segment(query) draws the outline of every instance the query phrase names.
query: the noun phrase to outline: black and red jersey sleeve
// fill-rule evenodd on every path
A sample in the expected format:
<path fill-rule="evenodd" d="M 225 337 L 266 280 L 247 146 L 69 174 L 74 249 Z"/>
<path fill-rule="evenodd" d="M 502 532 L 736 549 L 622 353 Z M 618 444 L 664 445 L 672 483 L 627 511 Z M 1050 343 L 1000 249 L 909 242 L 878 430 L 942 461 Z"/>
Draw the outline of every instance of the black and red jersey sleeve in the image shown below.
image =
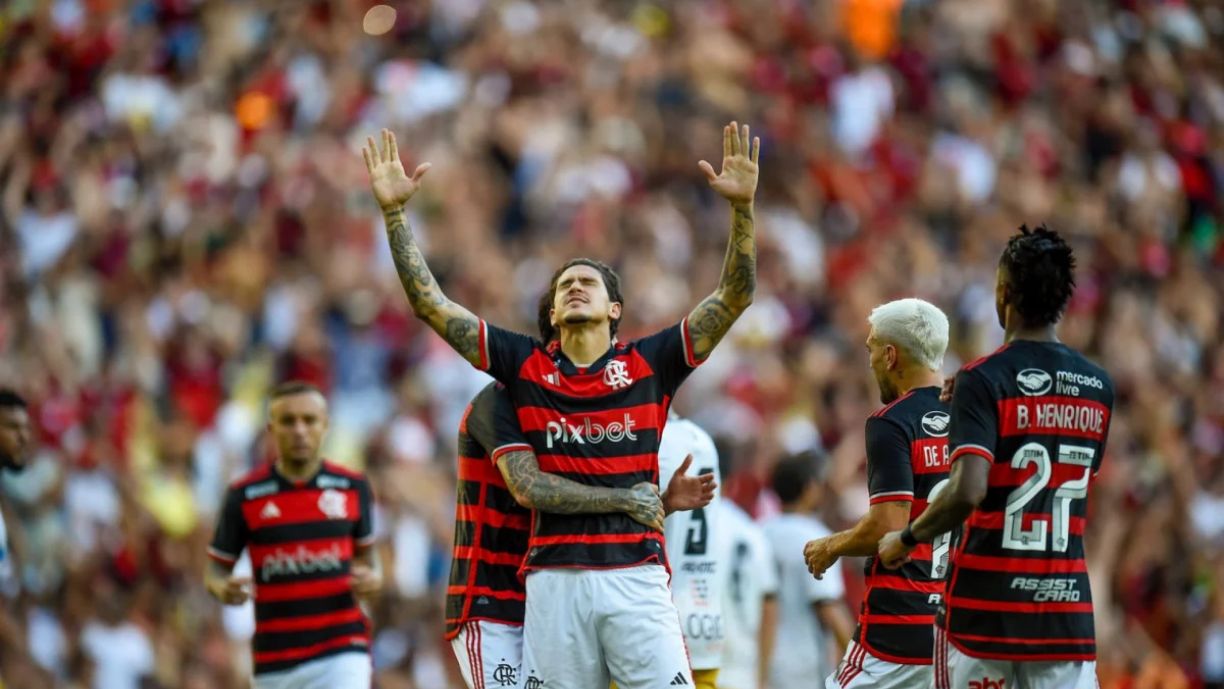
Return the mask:
<path fill-rule="evenodd" d="M 248 540 L 249 533 L 242 509 L 243 489 L 231 486 L 226 493 L 223 505 L 208 552 L 213 559 L 227 566 L 232 566 L 237 560 Z"/>
<path fill-rule="evenodd" d="M 636 348 L 662 381 L 664 390 L 669 394 L 673 394 L 692 371 L 704 361 L 696 359 L 687 318 L 681 322 L 635 342 Z"/>
<path fill-rule="evenodd" d="M 497 327 L 481 319 L 479 334 L 480 368 L 504 384 L 513 384 L 524 362 L 531 356 L 537 344 L 534 338 Z"/>
<path fill-rule="evenodd" d="M 359 515 L 353 529 L 353 539 L 358 546 L 368 546 L 374 544 L 375 536 L 373 525 L 373 515 L 374 497 L 371 485 L 367 479 L 363 479 L 356 484 L 359 506 Z"/>
<path fill-rule="evenodd" d="M 869 417 L 865 429 L 869 496 L 871 504 L 898 501 L 913 502 L 914 484 L 911 456 L 910 440 L 902 427 L 892 420 L 879 417 Z"/>
<path fill-rule="evenodd" d="M 521 429 L 513 403 L 507 390 L 499 383 L 487 387 L 479 393 L 472 403 L 472 410 L 467 419 L 467 432 L 485 451 L 495 464 L 501 456 L 510 451 L 517 450 L 530 450 L 531 446 Z"/>
<path fill-rule="evenodd" d="M 949 461 L 953 462 L 965 454 L 976 454 L 993 463 L 998 434 L 998 403 L 988 381 L 976 370 L 965 370 L 958 374 L 955 383 L 951 405 L 948 447 L 950 454 Z"/>

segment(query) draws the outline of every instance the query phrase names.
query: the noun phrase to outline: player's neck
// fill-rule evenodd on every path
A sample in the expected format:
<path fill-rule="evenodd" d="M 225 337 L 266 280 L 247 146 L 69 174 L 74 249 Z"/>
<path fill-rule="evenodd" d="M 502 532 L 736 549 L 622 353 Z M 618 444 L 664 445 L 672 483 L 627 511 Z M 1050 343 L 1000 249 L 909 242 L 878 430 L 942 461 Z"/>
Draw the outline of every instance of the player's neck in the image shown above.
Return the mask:
<path fill-rule="evenodd" d="M 606 323 L 592 323 L 563 328 L 560 332 L 561 350 L 575 366 L 586 367 L 592 364 L 607 352 L 611 345 L 611 337 Z"/>
<path fill-rule="evenodd" d="M 275 465 L 278 473 L 288 480 L 296 482 L 305 481 L 314 477 L 321 469 L 323 461 L 321 456 L 317 456 L 305 462 L 277 458 Z"/>
<path fill-rule="evenodd" d="M 1049 325 L 1034 327 L 1028 327 L 1020 326 L 1010 327 L 1005 330 L 1005 343 L 1010 343 L 1017 340 L 1044 342 L 1058 342 L 1059 340 L 1057 335 L 1056 324 L 1047 324 Z"/>
<path fill-rule="evenodd" d="M 921 369 L 908 372 L 902 377 L 897 388 L 899 392 L 899 396 L 907 394 L 913 390 L 928 387 L 941 387 L 943 383 L 942 372 L 925 369 Z"/>

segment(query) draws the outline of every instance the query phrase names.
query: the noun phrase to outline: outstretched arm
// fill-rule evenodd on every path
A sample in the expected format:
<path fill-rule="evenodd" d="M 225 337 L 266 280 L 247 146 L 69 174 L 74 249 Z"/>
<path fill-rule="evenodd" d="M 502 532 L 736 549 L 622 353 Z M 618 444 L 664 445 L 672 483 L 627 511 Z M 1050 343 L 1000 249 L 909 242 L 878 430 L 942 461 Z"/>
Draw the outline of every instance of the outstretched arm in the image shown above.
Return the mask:
<path fill-rule="evenodd" d="M 663 505 L 656 485 L 648 482 L 641 483 L 630 489 L 609 488 L 584 485 L 540 470 L 535 453 L 525 450 L 507 452 L 497 460 L 497 465 L 511 493 L 523 507 L 544 512 L 566 514 L 624 512 L 634 520 L 659 532 L 663 531 Z"/>
<path fill-rule="evenodd" d="M 400 281 L 416 316 L 424 321 L 472 365 L 481 366 L 479 342 L 480 321 L 473 313 L 446 297 L 429 269 L 403 211 L 403 206 L 419 188 L 421 180 L 431 166 L 427 163 L 418 166 L 410 178 L 405 172 L 399 156 L 394 134 L 384 128 L 381 148 L 369 137 L 363 155 L 370 176 L 372 191 L 383 213 L 388 241 Z"/>
<path fill-rule="evenodd" d="M 696 360 L 701 360 L 708 356 L 737 319 L 752 303 L 756 282 L 756 255 L 753 202 L 758 176 L 759 139 L 749 137 L 749 126 L 739 127 L 736 121 L 724 128 L 724 155 L 721 173 L 717 174 L 706 160 L 699 163 L 714 190 L 729 201 L 732 211 L 731 232 L 720 281 L 716 290 L 702 301 L 687 317 Z"/>

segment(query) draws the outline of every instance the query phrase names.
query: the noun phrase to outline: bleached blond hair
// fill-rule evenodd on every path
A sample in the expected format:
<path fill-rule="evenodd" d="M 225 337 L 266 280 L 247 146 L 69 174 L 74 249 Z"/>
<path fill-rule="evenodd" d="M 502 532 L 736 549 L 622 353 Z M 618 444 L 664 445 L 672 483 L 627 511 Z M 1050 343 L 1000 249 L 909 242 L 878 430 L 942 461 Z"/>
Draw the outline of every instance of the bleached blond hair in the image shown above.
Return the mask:
<path fill-rule="evenodd" d="M 949 321 L 943 311 L 929 302 L 915 298 L 905 298 L 879 305 L 871 313 L 868 318 L 878 340 L 891 344 L 904 351 L 917 362 L 934 371 L 942 370 L 944 356 L 949 342 Z"/>

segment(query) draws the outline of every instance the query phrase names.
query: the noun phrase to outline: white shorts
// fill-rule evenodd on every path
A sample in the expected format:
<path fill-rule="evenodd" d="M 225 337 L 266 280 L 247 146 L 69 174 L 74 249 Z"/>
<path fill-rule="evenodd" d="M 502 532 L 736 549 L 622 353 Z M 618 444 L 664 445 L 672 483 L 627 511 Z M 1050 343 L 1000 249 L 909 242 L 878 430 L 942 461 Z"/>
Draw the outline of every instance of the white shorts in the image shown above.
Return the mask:
<path fill-rule="evenodd" d="M 458 662 L 464 682 L 469 689 L 516 688 L 520 686 L 522 658 L 523 627 L 487 621 L 471 621 L 462 625 L 458 634 L 451 642 L 452 648 Z"/>
<path fill-rule="evenodd" d="M 253 679 L 253 689 L 370 689 L 372 682 L 372 666 L 370 657 L 366 652 L 348 652 L 304 662 L 287 670 L 269 673 L 256 674 Z"/>
<path fill-rule="evenodd" d="M 1099 689 L 1095 661 L 1014 661 L 987 659 L 969 656 L 950 643 L 944 631 L 936 626 L 935 633 L 935 689 L 1003 689 Z"/>
<path fill-rule="evenodd" d="M 610 679 L 621 689 L 693 688 L 694 682 L 677 612 L 669 589 L 667 572 L 661 565 L 643 565 L 628 568 L 604 570 L 550 569 L 531 572 L 527 577 L 526 619 L 524 634 L 524 689 L 608 689 Z"/>
<path fill-rule="evenodd" d="M 844 656 L 835 673 L 826 678 L 825 689 L 931 689 L 933 685 L 933 670 L 931 665 L 900 664 L 887 661 L 875 657 L 864 647 L 855 642 L 851 641 Z"/>

